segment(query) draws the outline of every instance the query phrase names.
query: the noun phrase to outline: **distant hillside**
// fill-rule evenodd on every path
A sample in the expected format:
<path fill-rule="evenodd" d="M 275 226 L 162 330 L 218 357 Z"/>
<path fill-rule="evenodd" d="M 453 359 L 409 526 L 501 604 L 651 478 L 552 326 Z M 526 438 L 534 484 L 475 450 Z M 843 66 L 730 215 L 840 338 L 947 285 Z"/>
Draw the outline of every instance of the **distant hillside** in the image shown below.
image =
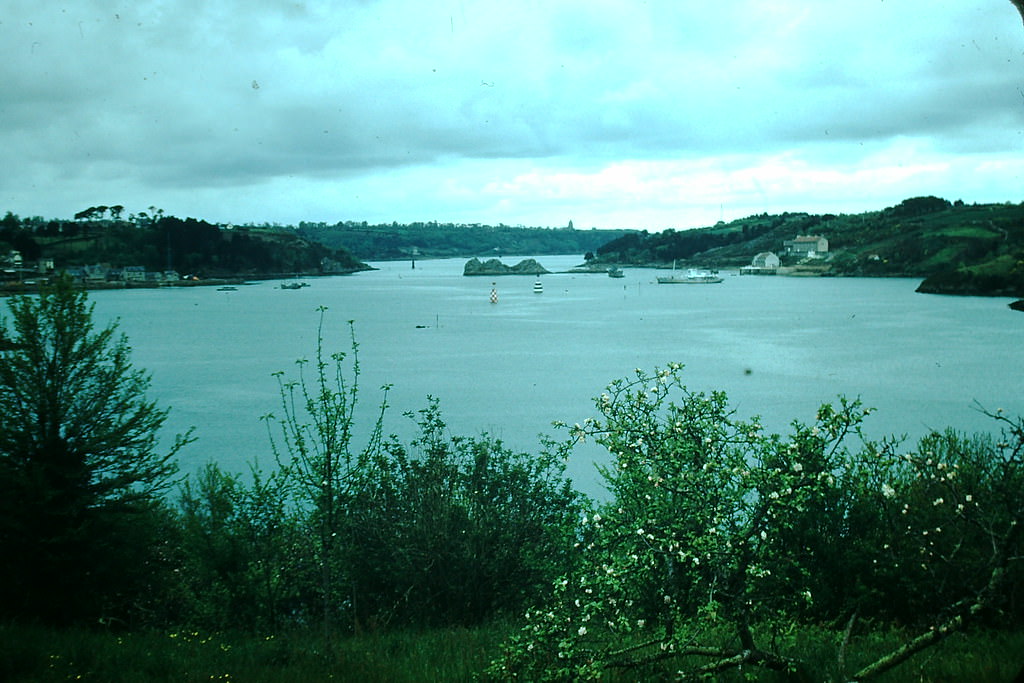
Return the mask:
<path fill-rule="evenodd" d="M 9 212 L 0 222 L 0 258 L 11 261 L 11 252 L 17 252 L 24 265 L 51 259 L 58 270 L 101 263 L 123 267 L 140 266 L 150 271 L 174 270 L 182 275 L 193 274 L 206 278 L 262 276 L 353 272 L 370 268 L 345 250 L 333 249 L 305 238 L 292 229 L 261 227 L 225 227 L 192 218 L 184 219 L 160 214 L 133 216 L 128 220 L 108 219 L 84 212 L 75 220 L 20 219 Z"/>
<path fill-rule="evenodd" d="M 407 259 L 414 255 L 425 258 L 480 257 L 519 255 L 579 254 L 581 258 L 609 241 L 634 232 L 625 230 L 578 230 L 571 227 L 561 228 L 517 227 L 502 225 L 463 224 L 423 222 L 370 225 L 364 222 L 345 221 L 330 225 L 323 223 L 299 223 L 299 234 L 333 248 L 344 248 L 362 260 L 386 260 Z"/>
<path fill-rule="evenodd" d="M 94 207 L 79 213 L 74 220 L 21 219 L 9 212 L 0 222 L 0 262 L 16 252 L 27 263 L 49 257 L 60 267 L 105 263 L 213 277 L 356 271 L 368 268 L 364 260 L 557 254 L 580 254 L 595 271 L 611 265 L 687 266 L 713 268 L 738 268 L 750 264 L 757 253 L 772 252 L 780 256 L 782 268 L 802 274 L 849 276 L 907 276 L 923 278 L 919 291 L 937 293 L 1024 296 L 1024 204 L 968 205 L 935 197 L 915 197 L 883 210 L 849 215 L 794 213 L 757 215 L 700 229 L 651 233 L 643 231 L 547 228 L 427 223 L 372 225 L 364 223 L 302 223 L 297 227 L 267 226 L 217 226 L 201 220 L 165 216 L 158 210 L 121 219 L 122 207 Z M 828 239 L 829 251 L 817 260 L 784 253 L 783 244 L 799 235 L 817 235 Z"/>
<path fill-rule="evenodd" d="M 781 257 L 783 265 L 808 273 L 843 276 L 908 276 L 925 278 L 918 291 L 932 293 L 1024 296 L 1024 204 L 967 205 L 934 197 L 916 197 L 880 211 L 849 215 L 816 215 L 804 213 L 763 214 L 695 230 L 629 234 L 601 246 L 590 264 L 595 267 L 614 264 L 668 266 L 675 260 L 680 265 L 714 268 L 733 268 L 749 265 L 758 252 L 773 252 Z M 800 235 L 817 235 L 827 238 L 830 252 L 821 260 L 783 254 L 783 243 Z"/>

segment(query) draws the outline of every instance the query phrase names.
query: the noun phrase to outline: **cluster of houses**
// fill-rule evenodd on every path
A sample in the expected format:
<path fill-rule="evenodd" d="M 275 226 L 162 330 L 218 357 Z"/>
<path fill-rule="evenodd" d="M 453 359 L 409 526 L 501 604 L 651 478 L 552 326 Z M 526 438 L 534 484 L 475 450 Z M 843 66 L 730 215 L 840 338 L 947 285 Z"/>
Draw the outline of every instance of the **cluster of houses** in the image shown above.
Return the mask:
<path fill-rule="evenodd" d="M 783 253 L 788 256 L 805 259 L 822 259 L 827 257 L 829 249 L 828 240 L 822 236 L 798 235 L 795 239 L 783 241 Z M 740 268 L 740 275 L 767 275 L 776 274 L 781 264 L 781 258 L 773 252 L 760 252 L 753 259 L 751 265 Z"/>
<path fill-rule="evenodd" d="M 178 272 L 172 270 L 158 271 L 150 271 L 141 266 L 113 267 L 107 264 L 94 264 L 60 269 L 79 283 L 86 285 L 98 285 L 108 283 L 116 283 L 146 285 L 156 285 L 179 281 L 183 279 Z M 25 263 L 19 251 L 11 251 L 0 257 L 0 282 L 17 282 L 28 283 L 34 280 L 43 279 L 53 275 L 57 271 L 54 259 L 42 259 L 34 263 Z"/>
<path fill-rule="evenodd" d="M 176 271 L 171 270 L 159 271 L 148 271 L 143 266 L 112 267 L 102 264 L 64 269 L 74 280 L 86 283 L 118 282 L 142 284 L 157 284 L 180 281 L 184 278 Z"/>

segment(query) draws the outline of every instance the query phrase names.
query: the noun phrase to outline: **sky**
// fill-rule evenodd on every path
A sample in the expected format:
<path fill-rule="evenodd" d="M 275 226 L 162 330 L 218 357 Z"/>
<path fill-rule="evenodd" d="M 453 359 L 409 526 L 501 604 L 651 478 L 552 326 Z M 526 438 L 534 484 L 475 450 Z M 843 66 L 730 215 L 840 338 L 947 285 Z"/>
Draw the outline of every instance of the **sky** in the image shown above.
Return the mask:
<path fill-rule="evenodd" d="M 975 203 L 1024 201 L 1024 21 L 1009 0 L 796 0 L 698 2 L 694 0 L 431 0 L 262 0 L 4 1 L 0 13 L 0 213 L 62 219 L 95 205 L 124 205 L 126 214 L 159 207 L 169 214 L 223 223 L 382 222 L 428 221 L 589 228 L 686 229 L 765 212 L 855 213 L 892 206 L 911 196 L 933 195 Z"/>

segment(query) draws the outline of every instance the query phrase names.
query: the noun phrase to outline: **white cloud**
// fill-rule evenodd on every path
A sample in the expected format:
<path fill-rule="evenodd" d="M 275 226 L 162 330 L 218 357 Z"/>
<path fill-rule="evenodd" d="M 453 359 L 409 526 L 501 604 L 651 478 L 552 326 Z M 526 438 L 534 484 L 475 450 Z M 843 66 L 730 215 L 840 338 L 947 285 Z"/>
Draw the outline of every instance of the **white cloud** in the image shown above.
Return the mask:
<path fill-rule="evenodd" d="M 961 195 L 965 201 L 1020 200 L 1019 155 L 1024 127 L 1024 36 L 1011 3 L 992 0 L 919 4 L 845 0 L 829 3 L 706 3 L 594 1 L 417 3 L 407 0 L 259 3 L 151 0 L 120 6 L 84 0 L 55 7 L 15 0 L 0 22 L 0 138 L 9 164 L 0 180 L 0 209 L 28 215 L 69 215 L 87 205 L 116 202 L 136 210 L 155 204 L 173 213 L 223 220 L 450 220 L 563 225 L 571 217 L 578 226 L 688 227 L 750 211 L 875 209 L 915 194 Z"/>

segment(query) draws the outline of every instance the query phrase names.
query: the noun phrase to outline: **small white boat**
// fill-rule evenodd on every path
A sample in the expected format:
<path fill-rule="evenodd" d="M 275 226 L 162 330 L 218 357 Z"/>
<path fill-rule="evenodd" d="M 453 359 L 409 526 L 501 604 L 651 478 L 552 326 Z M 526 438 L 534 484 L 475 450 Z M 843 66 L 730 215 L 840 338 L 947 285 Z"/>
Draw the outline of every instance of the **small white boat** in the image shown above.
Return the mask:
<path fill-rule="evenodd" d="M 688 269 L 685 275 L 677 275 L 675 269 L 675 263 L 674 261 L 672 275 L 656 277 L 659 284 L 713 284 L 723 282 L 723 278 L 719 276 L 716 272 L 694 269 Z"/>

